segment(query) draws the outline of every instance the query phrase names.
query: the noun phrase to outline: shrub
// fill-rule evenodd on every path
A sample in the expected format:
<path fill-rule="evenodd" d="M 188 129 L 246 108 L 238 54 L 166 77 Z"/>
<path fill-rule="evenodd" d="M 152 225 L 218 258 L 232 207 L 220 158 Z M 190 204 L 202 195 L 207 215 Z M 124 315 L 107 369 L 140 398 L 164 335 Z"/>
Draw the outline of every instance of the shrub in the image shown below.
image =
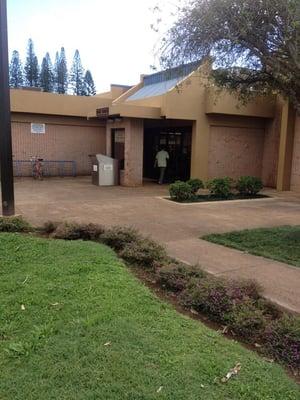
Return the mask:
<path fill-rule="evenodd" d="M 117 251 L 123 250 L 127 245 L 132 243 L 138 241 L 141 237 L 136 230 L 130 227 L 115 226 L 106 230 L 104 234 L 101 237 L 101 242 L 112 248 Z"/>
<path fill-rule="evenodd" d="M 251 342 L 256 341 L 261 337 L 267 325 L 268 319 L 263 310 L 263 309 L 257 307 L 256 303 L 250 300 L 239 304 L 233 308 L 231 312 L 229 312 L 225 318 L 228 327 L 237 334 L 241 337 L 247 341 Z"/>
<path fill-rule="evenodd" d="M 191 188 L 193 195 L 196 195 L 199 190 L 204 188 L 204 186 L 203 182 L 199 179 L 191 179 L 186 182 Z"/>
<path fill-rule="evenodd" d="M 154 241 L 148 238 L 143 238 L 136 241 L 129 243 L 120 251 L 119 255 L 126 261 L 133 264 L 144 267 L 148 269 L 154 269 L 161 264 L 166 260 L 167 256 L 165 249 Z"/>
<path fill-rule="evenodd" d="M 259 193 L 263 188 L 263 184 L 260 178 L 255 177 L 251 176 L 241 176 L 237 182 L 236 187 L 236 188 L 240 194 L 245 195 L 255 195 Z"/>
<path fill-rule="evenodd" d="M 207 182 L 207 187 L 212 195 L 213 195 L 220 198 L 228 198 L 230 195 L 232 191 L 232 186 L 233 182 L 231 178 L 227 177 L 223 177 L 225 178 L 216 178 L 211 180 Z"/>
<path fill-rule="evenodd" d="M 277 360 L 282 361 L 291 367 L 300 370 L 300 317 L 285 316 L 270 324 L 266 329 L 264 337 L 266 351 L 273 357 Z"/>
<path fill-rule="evenodd" d="M 179 292 L 183 290 L 190 284 L 195 280 L 199 280 L 206 276 L 205 272 L 197 266 L 191 266 L 183 264 L 177 263 L 173 263 L 175 264 L 170 264 L 163 267 L 158 271 L 158 280 L 161 285 L 170 290 L 175 292 Z"/>
<path fill-rule="evenodd" d="M 48 221 L 44 223 L 41 228 L 39 228 L 40 231 L 50 235 L 51 234 L 56 230 L 61 223 L 59 222 L 52 221 Z"/>
<path fill-rule="evenodd" d="M 208 276 L 195 284 L 189 287 L 182 293 L 181 300 L 182 304 L 188 307 L 191 307 L 198 311 L 206 313 L 214 320 L 225 323 L 227 314 L 232 311 L 235 306 L 249 300 L 257 301 L 260 297 L 260 289 L 254 281 L 229 281 L 224 279 Z"/>
<path fill-rule="evenodd" d="M 21 217 L 1 217 L 0 220 L 0 232 L 30 232 L 34 230 L 32 226 L 26 221 Z"/>
<path fill-rule="evenodd" d="M 190 186 L 187 182 L 177 181 L 176 182 L 170 185 L 169 189 L 170 197 L 174 200 L 180 202 L 191 200 L 193 197 L 193 191 L 191 185 Z"/>
<path fill-rule="evenodd" d="M 100 225 L 90 223 L 90 224 L 66 223 L 60 223 L 52 233 L 51 237 L 56 239 L 73 240 L 99 240 L 100 236 L 104 233 L 104 228 Z M 50 230 L 54 228 L 54 223 L 52 227 L 48 222 L 47 226 Z"/>

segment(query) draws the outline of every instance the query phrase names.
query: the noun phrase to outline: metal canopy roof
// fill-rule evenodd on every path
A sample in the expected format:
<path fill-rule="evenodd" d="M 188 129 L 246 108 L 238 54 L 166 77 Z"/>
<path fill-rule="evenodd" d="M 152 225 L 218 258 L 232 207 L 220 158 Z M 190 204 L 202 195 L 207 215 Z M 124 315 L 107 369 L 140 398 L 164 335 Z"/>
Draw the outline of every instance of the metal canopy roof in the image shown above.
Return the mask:
<path fill-rule="evenodd" d="M 143 80 L 144 86 L 135 93 L 126 100 L 139 100 L 145 98 L 157 96 L 164 94 L 174 87 L 183 79 L 200 66 L 200 62 L 198 61 L 196 62 L 179 66 L 174 68 L 146 76 L 145 76 Z"/>
<path fill-rule="evenodd" d="M 171 89 L 176 86 L 176 84 L 183 78 L 178 78 L 174 79 L 162 82 L 144 86 L 126 100 L 137 100 L 149 97 L 157 96 L 161 95 L 165 93 Z"/>

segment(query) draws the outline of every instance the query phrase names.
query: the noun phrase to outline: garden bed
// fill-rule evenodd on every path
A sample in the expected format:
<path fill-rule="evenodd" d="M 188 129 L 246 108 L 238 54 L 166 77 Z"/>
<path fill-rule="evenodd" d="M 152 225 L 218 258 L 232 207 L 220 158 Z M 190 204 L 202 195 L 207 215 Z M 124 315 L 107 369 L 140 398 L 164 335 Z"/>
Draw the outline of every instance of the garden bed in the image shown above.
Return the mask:
<path fill-rule="evenodd" d="M 271 198 L 270 196 L 261 194 L 253 195 L 247 195 L 233 194 L 226 198 L 221 197 L 208 194 L 198 194 L 196 195 L 190 199 L 186 200 L 177 200 L 173 198 L 169 197 L 164 198 L 166 199 L 176 203 L 185 204 L 198 203 L 227 201 L 242 200 L 249 200 L 266 199 Z"/>

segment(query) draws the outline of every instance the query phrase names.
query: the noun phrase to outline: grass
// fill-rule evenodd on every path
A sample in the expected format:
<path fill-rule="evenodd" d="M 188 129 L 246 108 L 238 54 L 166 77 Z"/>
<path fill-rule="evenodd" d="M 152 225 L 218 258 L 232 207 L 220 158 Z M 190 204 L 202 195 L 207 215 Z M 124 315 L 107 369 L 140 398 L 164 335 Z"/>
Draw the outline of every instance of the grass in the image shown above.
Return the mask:
<path fill-rule="evenodd" d="M 256 255 L 261 256 L 279 261 L 299 267 L 300 267 L 300 226 L 284 226 L 282 227 L 256 229 L 239 231 L 222 234 L 213 234 L 202 237 L 202 239 L 215 243 L 230 247 Z"/>
<path fill-rule="evenodd" d="M 299 386 L 289 378 L 280 366 L 266 362 L 257 355 L 199 323 L 179 314 L 169 305 L 159 300 L 129 272 L 109 248 L 92 242 L 68 242 L 42 239 L 18 234 L 0 234 L 0 365 L 1 371 L 0 398 L 4 400 L 47 400 L 51 399 L 70 400 L 146 400 L 151 399 L 194 400 L 202 398 L 208 400 L 299 400 Z M 239 361 L 243 368 L 238 376 L 224 384 L 219 381 Z"/>

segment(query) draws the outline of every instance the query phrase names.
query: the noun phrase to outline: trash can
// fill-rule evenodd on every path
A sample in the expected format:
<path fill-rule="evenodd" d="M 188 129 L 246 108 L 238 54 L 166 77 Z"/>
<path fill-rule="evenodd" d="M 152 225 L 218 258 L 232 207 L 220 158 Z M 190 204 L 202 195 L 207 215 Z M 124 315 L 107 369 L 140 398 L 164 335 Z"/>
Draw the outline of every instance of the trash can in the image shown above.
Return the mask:
<path fill-rule="evenodd" d="M 92 184 L 99 186 L 112 186 L 119 185 L 119 161 L 110 157 L 100 154 L 95 155 L 90 155 L 91 160 L 92 164 Z"/>

